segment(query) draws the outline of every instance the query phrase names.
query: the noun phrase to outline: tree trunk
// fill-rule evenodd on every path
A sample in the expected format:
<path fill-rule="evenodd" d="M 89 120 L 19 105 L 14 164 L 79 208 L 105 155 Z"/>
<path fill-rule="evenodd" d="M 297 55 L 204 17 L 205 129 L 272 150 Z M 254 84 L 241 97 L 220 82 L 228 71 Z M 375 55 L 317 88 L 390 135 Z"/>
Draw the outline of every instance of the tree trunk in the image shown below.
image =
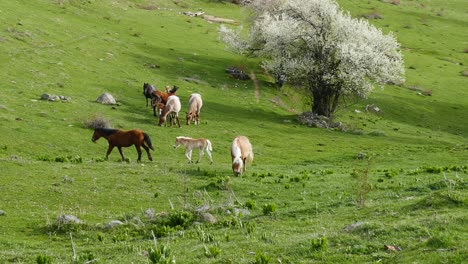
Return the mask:
<path fill-rule="evenodd" d="M 339 91 L 341 90 L 339 86 L 332 85 L 322 81 L 315 81 L 312 87 L 309 88 L 309 91 L 311 91 L 311 97 L 313 101 L 312 104 L 312 112 L 318 115 L 327 117 L 332 118 L 338 104 L 341 92 Z"/>

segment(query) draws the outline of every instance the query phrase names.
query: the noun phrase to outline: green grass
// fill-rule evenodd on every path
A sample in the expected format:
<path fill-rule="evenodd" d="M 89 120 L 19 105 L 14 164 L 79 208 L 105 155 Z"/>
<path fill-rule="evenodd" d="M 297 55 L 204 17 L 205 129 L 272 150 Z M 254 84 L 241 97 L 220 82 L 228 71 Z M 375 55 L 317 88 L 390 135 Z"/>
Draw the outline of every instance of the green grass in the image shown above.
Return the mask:
<path fill-rule="evenodd" d="M 242 21 L 247 15 L 235 5 L 213 1 L 121 1 L 3 1 L 0 5 L 0 83 L 0 211 L 0 263 L 38 263 L 38 258 L 53 263 L 70 263 L 73 259 L 72 241 L 78 263 L 149 263 L 148 252 L 156 252 L 163 244 L 178 263 L 358 263 L 462 263 L 467 255 L 466 234 L 468 127 L 464 111 L 468 106 L 466 77 L 460 74 L 468 64 L 465 28 L 468 24 L 463 1 L 402 1 L 400 6 L 378 1 L 339 1 L 356 18 L 371 13 L 379 13 L 384 19 L 371 21 L 385 32 L 394 31 L 403 48 L 407 77 L 405 87 L 388 86 L 364 100 L 351 100 L 340 108 L 336 118 L 350 128 L 347 133 L 301 126 L 296 120 L 297 114 L 310 108 L 290 86 L 278 91 L 261 71 L 258 59 L 244 58 L 229 52 L 219 40 L 217 30 L 219 25 L 186 16 L 180 12 L 202 10 L 208 14 Z M 200 92 L 204 100 L 200 126 L 158 127 L 150 108 L 146 108 L 141 86 L 145 81 L 159 86 L 177 85 L 185 114 L 189 93 Z M 140 128 L 149 134 L 155 147 L 153 163 L 143 155 L 141 164 L 137 164 L 135 148 L 123 149 L 130 161 L 122 164 L 117 149 L 103 162 L 108 143 L 102 138 L 95 144 L 91 142 L 92 131 L 83 126 L 84 121 L 97 116 L 108 119 L 113 127 L 125 129 Z M 231 141 L 238 134 L 249 136 L 254 148 L 255 160 L 243 177 L 232 176 L 229 149 Z M 188 164 L 183 150 L 172 148 L 176 136 L 207 137 L 213 142 L 213 166 L 205 156 L 200 164 Z M 223 72 L 228 66 L 242 66 L 255 73 L 260 81 L 260 96 L 256 98 L 252 81 L 235 81 Z M 191 224 L 190 217 L 199 218 L 194 209 L 204 205 L 217 220 L 215 224 Z M 72 214 L 85 222 L 81 225 L 56 226 L 56 218 L 64 214 Z M 95 99 L 104 92 L 112 93 L 120 105 L 113 107 L 96 104 Z M 47 102 L 38 99 L 44 93 L 71 96 L 71 102 Z M 382 111 L 376 114 L 363 112 L 367 104 L 376 104 Z M 432 91 L 432 96 L 421 96 L 409 86 Z M 111 220 L 121 220 L 123 225 L 109 230 L 106 226 Z M 387 251 L 384 244 L 402 247 L 400 252 Z M 151 219 L 144 214 L 148 208 L 154 209 L 155 217 Z M 366 154 L 363 160 L 357 158 L 359 153 Z"/>

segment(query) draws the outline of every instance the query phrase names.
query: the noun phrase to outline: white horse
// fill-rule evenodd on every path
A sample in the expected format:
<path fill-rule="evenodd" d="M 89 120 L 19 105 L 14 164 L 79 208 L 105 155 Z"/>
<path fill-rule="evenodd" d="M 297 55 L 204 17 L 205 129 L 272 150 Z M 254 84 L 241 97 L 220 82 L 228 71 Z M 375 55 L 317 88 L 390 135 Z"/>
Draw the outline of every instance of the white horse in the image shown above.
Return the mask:
<path fill-rule="evenodd" d="M 205 150 L 208 155 L 210 160 L 210 164 L 214 163 L 213 162 L 212 157 L 211 151 L 212 153 L 212 145 L 210 141 L 210 140 L 203 138 L 198 139 L 194 139 L 189 137 L 179 136 L 180 137 L 176 137 L 176 142 L 175 140 L 174 148 L 178 148 L 180 145 L 184 145 L 186 150 L 185 155 L 189 161 L 189 163 L 192 163 L 191 157 L 193 148 L 199 148 L 199 157 L 196 163 L 199 163 L 204 154 Z"/>
<path fill-rule="evenodd" d="M 189 104 L 188 111 L 186 114 L 186 125 L 190 125 L 191 121 L 195 121 L 194 122 L 195 125 L 199 124 L 199 119 L 201 107 L 203 106 L 203 102 L 200 94 L 196 93 L 194 93 L 190 95 L 189 100 Z"/>
<path fill-rule="evenodd" d="M 161 126 L 166 123 L 166 119 L 167 115 L 170 115 L 170 126 L 172 126 L 176 121 L 177 123 L 180 128 L 180 123 L 179 121 L 178 114 L 181 109 L 181 105 L 179 97 L 175 95 L 170 95 L 172 96 L 169 96 L 166 104 L 160 116 L 159 121 L 159 126 Z"/>
<path fill-rule="evenodd" d="M 248 138 L 244 136 L 237 136 L 233 141 L 231 146 L 232 168 L 233 172 L 235 176 L 241 175 L 242 173 L 246 171 L 246 160 L 253 162 L 254 155 L 252 150 L 252 146 Z"/>

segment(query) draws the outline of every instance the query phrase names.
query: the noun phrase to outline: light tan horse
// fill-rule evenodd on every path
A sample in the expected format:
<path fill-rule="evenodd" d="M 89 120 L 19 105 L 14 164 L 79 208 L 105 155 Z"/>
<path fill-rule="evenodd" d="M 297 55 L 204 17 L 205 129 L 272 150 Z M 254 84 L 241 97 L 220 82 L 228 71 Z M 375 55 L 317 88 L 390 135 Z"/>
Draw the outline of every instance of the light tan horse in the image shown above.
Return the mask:
<path fill-rule="evenodd" d="M 186 125 L 190 125 L 191 121 L 194 121 L 194 124 L 197 125 L 199 124 L 200 111 L 202 106 L 203 106 L 203 102 L 200 94 L 196 93 L 194 93 L 190 95 L 189 100 L 189 104 L 188 111 L 186 114 Z"/>
<path fill-rule="evenodd" d="M 174 125 L 172 124 L 176 122 L 177 122 L 177 124 L 180 128 L 180 120 L 179 122 L 178 114 L 181 109 L 181 105 L 179 97 L 175 95 L 171 95 L 173 96 L 169 96 L 164 108 L 160 116 L 159 121 L 159 126 L 161 126 L 166 123 L 167 114 L 168 115 L 170 115 L 170 126 Z"/>
<path fill-rule="evenodd" d="M 198 148 L 199 150 L 199 157 L 196 163 L 199 163 L 204 154 L 205 150 L 208 155 L 210 160 L 210 164 L 214 163 L 213 162 L 212 157 L 211 151 L 212 153 L 212 145 L 210 141 L 210 140 L 204 138 L 194 139 L 189 137 L 179 136 L 180 137 L 176 137 L 176 142 L 175 140 L 174 148 L 178 148 L 180 145 L 184 145 L 186 150 L 185 155 L 189 161 L 189 163 L 192 163 L 191 157 L 193 148 Z"/>
<path fill-rule="evenodd" d="M 253 162 L 254 155 L 252 150 L 252 146 L 248 138 L 244 136 L 237 136 L 233 141 L 231 146 L 232 168 L 233 172 L 235 176 L 242 175 L 242 173 L 246 171 L 246 160 Z"/>

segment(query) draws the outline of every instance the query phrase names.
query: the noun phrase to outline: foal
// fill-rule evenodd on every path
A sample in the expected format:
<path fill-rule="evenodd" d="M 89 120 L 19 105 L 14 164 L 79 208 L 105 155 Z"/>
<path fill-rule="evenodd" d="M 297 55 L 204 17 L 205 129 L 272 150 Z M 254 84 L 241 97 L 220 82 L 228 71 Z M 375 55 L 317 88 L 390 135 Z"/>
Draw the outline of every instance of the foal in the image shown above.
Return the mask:
<path fill-rule="evenodd" d="M 180 145 L 184 145 L 186 150 L 185 155 L 189 161 L 189 163 L 192 163 L 191 157 L 193 148 L 199 148 L 199 157 L 196 163 L 199 163 L 204 154 L 205 150 L 208 155 L 210 160 L 210 164 L 214 163 L 213 162 L 212 157 L 211 151 L 212 153 L 212 145 L 210 141 L 210 140 L 203 138 L 197 139 L 193 139 L 189 137 L 179 136 L 180 137 L 176 137 L 176 142 L 175 140 L 174 148 L 178 148 Z"/>
<path fill-rule="evenodd" d="M 243 136 L 237 136 L 233 141 L 231 146 L 232 168 L 233 172 L 235 176 L 242 175 L 242 173 L 246 171 L 246 160 L 253 162 L 254 155 L 252 150 L 252 146 L 247 137 Z"/>

